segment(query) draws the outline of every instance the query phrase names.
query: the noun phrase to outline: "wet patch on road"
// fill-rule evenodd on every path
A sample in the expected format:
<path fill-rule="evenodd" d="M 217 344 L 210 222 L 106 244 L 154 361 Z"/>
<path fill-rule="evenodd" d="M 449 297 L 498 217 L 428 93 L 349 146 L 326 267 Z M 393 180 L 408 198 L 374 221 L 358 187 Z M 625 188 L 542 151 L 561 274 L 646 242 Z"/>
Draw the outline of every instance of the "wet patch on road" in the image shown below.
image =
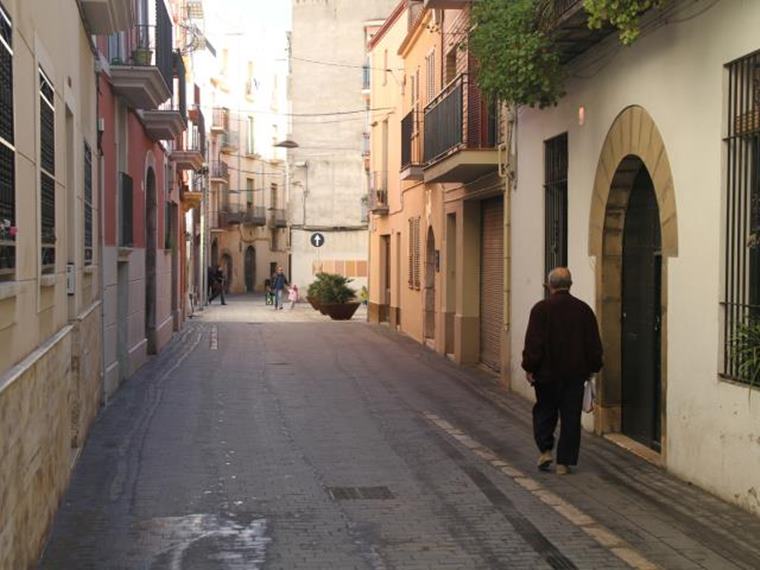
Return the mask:
<path fill-rule="evenodd" d="M 228 570 L 256 570 L 262 567 L 266 559 L 267 548 L 271 541 L 268 535 L 268 523 L 266 519 L 243 514 L 228 515 L 192 514 L 187 516 L 155 518 L 138 524 L 139 542 L 144 552 L 151 561 L 149 566 L 150 570 L 181 570 L 185 568 L 210 568 Z"/>

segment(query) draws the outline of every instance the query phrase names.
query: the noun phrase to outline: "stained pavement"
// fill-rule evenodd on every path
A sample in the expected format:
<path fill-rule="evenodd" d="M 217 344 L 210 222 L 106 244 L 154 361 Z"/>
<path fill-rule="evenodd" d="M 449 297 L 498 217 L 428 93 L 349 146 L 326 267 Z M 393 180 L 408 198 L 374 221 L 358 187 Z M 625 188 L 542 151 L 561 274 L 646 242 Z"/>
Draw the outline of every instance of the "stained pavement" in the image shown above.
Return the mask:
<path fill-rule="evenodd" d="M 58 515 L 40 567 L 46 569 L 208 569 L 627 568 L 760 568 L 760 520 L 689 485 L 598 437 L 585 436 L 579 472 L 566 477 L 535 471 L 528 402 L 498 392 L 485 372 L 463 369 L 386 327 L 366 325 L 361 313 L 351 322 L 335 323 L 302 305 L 294 311 L 274 311 L 257 298 L 236 297 L 192 320 L 165 351 L 125 384 L 94 425 Z"/>

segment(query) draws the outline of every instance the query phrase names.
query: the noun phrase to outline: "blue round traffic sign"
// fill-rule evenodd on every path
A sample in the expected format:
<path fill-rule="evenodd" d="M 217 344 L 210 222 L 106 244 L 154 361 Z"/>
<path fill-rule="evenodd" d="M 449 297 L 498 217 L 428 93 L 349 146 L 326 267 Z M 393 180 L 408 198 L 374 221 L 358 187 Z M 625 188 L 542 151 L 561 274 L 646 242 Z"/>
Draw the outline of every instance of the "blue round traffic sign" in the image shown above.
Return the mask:
<path fill-rule="evenodd" d="M 313 233 L 310 238 L 311 245 L 318 248 L 323 246 L 325 241 L 324 235 L 320 233 Z"/>

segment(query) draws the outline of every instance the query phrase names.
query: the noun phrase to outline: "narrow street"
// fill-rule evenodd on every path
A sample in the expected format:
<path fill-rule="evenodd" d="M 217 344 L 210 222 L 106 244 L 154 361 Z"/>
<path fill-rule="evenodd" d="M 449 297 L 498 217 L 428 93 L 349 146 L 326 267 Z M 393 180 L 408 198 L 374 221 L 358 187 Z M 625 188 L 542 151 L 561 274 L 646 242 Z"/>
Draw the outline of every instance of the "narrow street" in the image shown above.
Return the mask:
<path fill-rule="evenodd" d="M 258 297 L 231 297 L 226 307 L 214 306 L 187 324 L 170 345 L 121 387 L 93 427 L 59 511 L 40 566 L 45 569 L 277 569 L 654 568 L 760 568 L 760 519 L 718 500 L 600 438 L 588 435 L 584 440 L 579 471 L 566 477 L 536 471 L 528 401 L 496 393 L 484 372 L 462 369 L 386 327 L 365 324 L 361 313 L 350 322 L 331 322 L 302 304 L 293 311 L 274 311 Z"/>

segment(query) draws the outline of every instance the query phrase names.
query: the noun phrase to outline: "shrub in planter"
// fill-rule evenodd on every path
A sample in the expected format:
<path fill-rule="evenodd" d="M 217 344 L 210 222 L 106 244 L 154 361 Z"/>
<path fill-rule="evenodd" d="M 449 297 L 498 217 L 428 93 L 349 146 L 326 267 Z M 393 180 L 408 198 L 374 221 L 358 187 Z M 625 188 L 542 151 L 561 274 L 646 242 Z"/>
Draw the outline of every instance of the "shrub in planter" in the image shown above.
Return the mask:
<path fill-rule="evenodd" d="M 352 280 L 339 274 L 318 273 L 315 280 L 309 287 L 307 292 L 310 303 L 318 305 L 318 310 L 336 320 L 346 320 L 352 317 L 360 303 L 354 301 L 356 297 L 356 291 L 348 285 Z"/>

